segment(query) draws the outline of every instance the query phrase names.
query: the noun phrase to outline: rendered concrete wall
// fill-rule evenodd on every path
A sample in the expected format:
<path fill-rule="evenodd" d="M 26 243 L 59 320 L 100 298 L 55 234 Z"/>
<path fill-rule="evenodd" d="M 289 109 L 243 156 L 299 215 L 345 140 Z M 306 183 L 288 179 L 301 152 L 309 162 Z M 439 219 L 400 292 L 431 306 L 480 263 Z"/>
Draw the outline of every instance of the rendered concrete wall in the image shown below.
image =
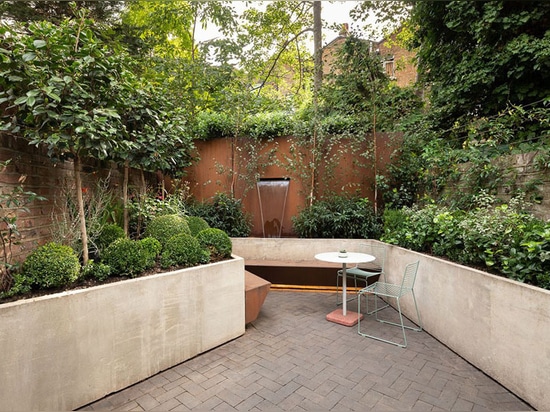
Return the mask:
<path fill-rule="evenodd" d="M 389 283 L 399 282 L 407 263 L 420 261 L 415 291 L 422 320 L 426 331 L 538 410 L 550 410 L 550 295 L 548 291 L 395 246 L 387 245 L 386 271 Z M 246 259 L 291 260 L 311 260 L 316 252 L 337 251 L 343 244 L 348 251 L 358 251 L 359 240 L 319 239 L 233 239 L 233 251 Z M 412 301 L 403 297 L 402 306 L 405 313 L 412 316 L 413 306 Z"/>
<path fill-rule="evenodd" d="M 244 262 L 241 257 L 231 260 L 69 292 L 0 305 L 0 410 L 71 410 L 131 385 L 245 333 L 244 276 Z"/>

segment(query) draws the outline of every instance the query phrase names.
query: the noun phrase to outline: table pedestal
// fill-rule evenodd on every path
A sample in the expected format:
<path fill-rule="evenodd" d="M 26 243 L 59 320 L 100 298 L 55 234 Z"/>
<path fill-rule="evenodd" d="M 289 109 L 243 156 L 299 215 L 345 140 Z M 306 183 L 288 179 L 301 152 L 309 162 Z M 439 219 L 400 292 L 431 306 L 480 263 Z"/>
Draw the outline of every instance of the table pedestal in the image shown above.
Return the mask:
<path fill-rule="evenodd" d="M 357 324 L 358 320 L 363 318 L 363 314 L 359 314 L 356 312 L 352 312 L 348 311 L 344 317 L 343 310 L 340 308 L 326 315 L 326 320 L 333 322 L 346 326 L 352 326 Z"/>

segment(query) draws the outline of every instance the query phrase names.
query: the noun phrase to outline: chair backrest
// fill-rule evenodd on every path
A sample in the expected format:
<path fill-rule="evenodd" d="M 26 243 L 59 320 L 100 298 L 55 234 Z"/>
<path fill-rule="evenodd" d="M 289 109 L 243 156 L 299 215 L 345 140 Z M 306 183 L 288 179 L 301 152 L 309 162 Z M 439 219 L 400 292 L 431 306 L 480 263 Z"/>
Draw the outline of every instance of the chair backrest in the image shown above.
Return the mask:
<path fill-rule="evenodd" d="M 411 290 L 413 289 L 416 278 L 418 268 L 419 264 L 419 261 L 415 261 L 417 262 L 407 264 L 405 268 L 405 270 L 403 278 L 401 284 L 401 289 L 404 290 Z"/>
<path fill-rule="evenodd" d="M 366 270 L 384 272 L 384 268 L 386 256 L 386 248 L 384 245 L 374 244 L 361 244 L 361 250 L 365 253 L 375 256 L 375 260 L 371 262 L 358 264 L 358 268 Z"/>

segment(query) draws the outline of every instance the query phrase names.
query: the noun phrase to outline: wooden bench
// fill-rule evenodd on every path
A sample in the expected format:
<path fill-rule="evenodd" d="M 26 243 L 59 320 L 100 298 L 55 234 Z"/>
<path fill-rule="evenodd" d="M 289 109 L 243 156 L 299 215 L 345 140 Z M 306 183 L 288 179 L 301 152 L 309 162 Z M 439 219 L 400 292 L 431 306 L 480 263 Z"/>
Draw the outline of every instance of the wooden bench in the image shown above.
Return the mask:
<path fill-rule="evenodd" d="M 300 260 L 296 261 L 284 260 L 252 259 L 245 259 L 245 269 L 271 282 L 273 288 L 323 289 L 333 289 L 336 284 L 336 274 L 341 265 L 315 260 Z"/>

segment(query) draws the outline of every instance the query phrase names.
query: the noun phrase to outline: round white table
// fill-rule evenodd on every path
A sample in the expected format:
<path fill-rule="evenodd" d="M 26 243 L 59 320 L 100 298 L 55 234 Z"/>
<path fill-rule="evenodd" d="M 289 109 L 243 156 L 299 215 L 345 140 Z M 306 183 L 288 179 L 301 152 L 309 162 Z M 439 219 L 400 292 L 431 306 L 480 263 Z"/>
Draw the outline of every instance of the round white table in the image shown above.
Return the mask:
<path fill-rule="evenodd" d="M 355 313 L 351 314 L 347 314 L 347 287 L 346 264 L 352 264 L 365 263 L 374 261 L 375 257 L 369 254 L 353 252 L 347 252 L 345 256 L 338 252 L 327 252 L 323 253 L 315 254 L 315 259 L 332 263 L 341 263 L 343 272 L 342 281 L 342 309 L 338 309 L 327 315 L 327 320 L 342 324 L 347 326 L 351 326 L 357 323 L 360 314 Z"/>

